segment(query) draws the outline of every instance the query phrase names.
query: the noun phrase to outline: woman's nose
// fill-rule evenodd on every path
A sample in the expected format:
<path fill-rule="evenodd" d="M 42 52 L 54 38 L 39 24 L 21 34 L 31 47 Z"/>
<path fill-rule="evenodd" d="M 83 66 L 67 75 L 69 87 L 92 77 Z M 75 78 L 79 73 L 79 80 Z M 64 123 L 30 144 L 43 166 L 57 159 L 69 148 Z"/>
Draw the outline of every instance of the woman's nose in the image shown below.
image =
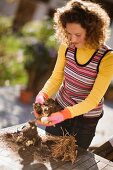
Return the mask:
<path fill-rule="evenodd" d="M 71 35 L 70 40 L 73 44 L 74 43 L 77 41 L 77 38 L 73 35 Z"/>

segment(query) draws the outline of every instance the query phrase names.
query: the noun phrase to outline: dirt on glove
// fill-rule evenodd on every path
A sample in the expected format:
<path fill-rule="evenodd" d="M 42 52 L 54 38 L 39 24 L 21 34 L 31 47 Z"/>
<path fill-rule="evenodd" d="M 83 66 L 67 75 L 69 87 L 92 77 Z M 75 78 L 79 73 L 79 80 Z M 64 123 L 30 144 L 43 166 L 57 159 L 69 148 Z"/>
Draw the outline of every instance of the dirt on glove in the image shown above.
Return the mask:
<path fill-rule="evenodd" d="M 51 115 L 51 113 L 58 112 L 56 111 L 61 111 L 62 109 L 62 107 L 55 101 L 51 98 L 48 98 L 44 103 L 44 104 L 37 103 L 33 103 L 33 109 L 35 109 L 35 110 L 38 114 L 39 115 L 41 116 L 39 117 L 47 117 Z"/>

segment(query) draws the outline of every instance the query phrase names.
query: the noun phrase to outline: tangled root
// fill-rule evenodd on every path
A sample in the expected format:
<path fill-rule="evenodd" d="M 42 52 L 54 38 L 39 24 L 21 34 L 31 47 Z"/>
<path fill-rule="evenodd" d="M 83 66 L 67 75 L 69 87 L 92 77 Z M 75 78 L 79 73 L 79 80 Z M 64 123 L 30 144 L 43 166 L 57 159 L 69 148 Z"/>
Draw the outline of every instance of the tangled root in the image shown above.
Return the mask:
<path fill-rule="evenodd" d="M 74 136 L 70 135 L 69 136 L 65 135 L 65 136 L 56 137 L 56 136 L 54 137 L 50 136 L 46 139 L 49 140 L 53 141 L 53 143 L 51 147 L 51 152 L 52 158 L 56 159 L 57 160 L 59 159 L 63 161 L 71 161 L 73 164 L 76 160 L 77 156 L 77 148 L 78 146 L 76 145 L 76 141 Z"/>

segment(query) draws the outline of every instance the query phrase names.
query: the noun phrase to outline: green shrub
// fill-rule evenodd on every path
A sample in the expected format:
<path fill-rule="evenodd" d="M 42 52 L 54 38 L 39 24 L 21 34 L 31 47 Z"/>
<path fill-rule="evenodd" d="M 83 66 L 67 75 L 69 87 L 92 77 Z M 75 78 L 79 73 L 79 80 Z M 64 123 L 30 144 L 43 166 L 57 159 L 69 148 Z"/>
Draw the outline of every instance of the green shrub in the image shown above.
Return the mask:
<path fill-rule="evenodd" d="M 24 64 L 23 62 L 24 58 L 23 53 L 23 40 L 20 38 L 16 36 L 12 33 L 12 28 L 11 30 L 12 24 L 12 19 L 7 17 L 2 17 L 1 15 L 0 20 L 0 86 L 2 86 L 6 84 L 7 82 L 11 85 L 20 84 L 25 84 L 27 80 L 27 76 L 26 72 L 24 68 Z"/>
<path fill-rule="evenodd" d="M 36 82 L 37 80 L 38 82 L 38 78 L 34 81 L 32 83 L 31 74 L 31 70 L 35 77 L 40 74 L 43 78 L 42 73 L 47 72 L 49 64 L 50 64 L 52 59 L 57 57 L 56 56 L 56 52 L 58 47 L 58 45 L 54 37 L 53 23 L 52 20 L 34 21 L 27 23 L 23 28 L 21 33 L 21 37 L 14 35 L 11 30 L 11 20 L 5 18 L 1 19 L 0 24 L 3 27 L 0 27 L 0 60 L 0 85 L 4 85 L 6 81 L 7 82 L 8 82 L 12 85 L 19 84 L 23 84 L 29 87 L 33 87 Z M 29 86 L 28 81 L 31 85 Z"/>

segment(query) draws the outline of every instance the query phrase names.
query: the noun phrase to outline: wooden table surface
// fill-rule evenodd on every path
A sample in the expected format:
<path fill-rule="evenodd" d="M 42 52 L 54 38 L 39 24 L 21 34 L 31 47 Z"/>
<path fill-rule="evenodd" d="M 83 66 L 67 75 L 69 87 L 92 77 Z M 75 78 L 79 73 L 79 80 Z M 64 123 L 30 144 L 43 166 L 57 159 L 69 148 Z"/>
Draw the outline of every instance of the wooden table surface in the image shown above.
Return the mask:
<path fill-rule="evenodd" d="M 12 151 L 12 149 L 6 145 L 6 144 L 4 141 L 0 140 L 0 170 L 86 170 L 90 169 L 91 170 L 113 170 L 113 162 L 110 161 L 92 153 L 79 148 L 78 150 L 78 154 L 76 163 L 72 164 L 71 162 L 66 162 L 50 160 L 43 163 L 37 160 L 34 160 L 31 164 L 27 164 L 27 163 L 23 165 L 22 163 L 22 159 L 17 152 Z M 0 136 L 1 136 L 7 132 L 15 132 L 24 125 L 22 124 L 20 125 L 18 125 L 6 128 L 0 130 Z M 44 135 L 44 131 L 40 129 L 37 130 L 40 132 L 40 135 Z M 29 155 L 26 156 L 29 158 Z"/>

